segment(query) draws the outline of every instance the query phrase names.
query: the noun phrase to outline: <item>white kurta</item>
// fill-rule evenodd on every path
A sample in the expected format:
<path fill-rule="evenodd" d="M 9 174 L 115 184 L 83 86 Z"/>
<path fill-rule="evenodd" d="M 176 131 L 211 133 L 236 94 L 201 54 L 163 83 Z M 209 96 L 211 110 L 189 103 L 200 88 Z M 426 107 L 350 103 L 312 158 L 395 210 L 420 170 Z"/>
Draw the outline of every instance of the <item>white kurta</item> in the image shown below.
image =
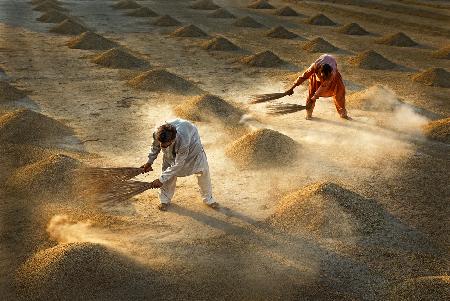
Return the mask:
<path fill-rule="evenodd" d="M 174 142 L 168 148 L 161 148 L 159 143 L 155 137 L 155 133 L 153 133 L 153 140 L 151 149 L 148 158 L 148 163 L 153 164 L 159 153 L 163 151 L 163 160 L 162 173 L 159 179 L 163 184 L 160 195 L 160 199 L 162 203 L 168 203 L 173 196 L 175 189 L 176 178 L 197 174 L 199 184 L 204 202 L 209 203 L 214 202 L 211 191 L 211 186 L 209 174 L 209 168 L 206 155 L 204 151 L 198 131 L 194 124 L 188 121 L 181 119 L 176 119 L 167 122 L 176 127 L 177 134 Z"/>

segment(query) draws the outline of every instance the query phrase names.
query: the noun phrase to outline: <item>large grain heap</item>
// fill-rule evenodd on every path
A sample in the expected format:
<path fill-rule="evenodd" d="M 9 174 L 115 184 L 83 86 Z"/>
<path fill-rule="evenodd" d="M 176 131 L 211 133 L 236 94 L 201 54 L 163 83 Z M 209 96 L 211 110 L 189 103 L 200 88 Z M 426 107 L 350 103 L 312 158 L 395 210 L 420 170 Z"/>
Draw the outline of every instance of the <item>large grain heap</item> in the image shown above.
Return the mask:
<path fill-rule="evenodd" d="M 444 69 L 442 68 L 431 68 L 417 74 L 412 77 L 413 81 L 421 83 L 430 86 L 441 87 L 446 88 L 450 88 L 450 73 Z"/>
<path fill-rule="evenodd" d="M 346 24 L 339 29 L 339 32 L 349 35 L 367 35 L 370 33 L 363 28 L 357 23 L 349 23 L 347 24 Z"/>
<path fill-rule="evenodd" d="M 366 89 L 352 93 L 347 97 L 346 104 L 347 108 L 355 109 L 371 111 L 392 111 L 396 109 L 401 103 L 398 99 L 395 93 L 390 89 L 382 85 L 375 85 Z"/>
<path fill-rule="evenodd" d="M 450 144 L 450 117 L 446 118 L 432 121 L 423 127 L 423 131 L 425 136 L 431 139 L 439 141 Z"/>
<path fill-rule="evenodd" d="M 377 41 L 379 44 L 383 44 L 392 46 L 403 47 L 411 47 L 419 45 L 408 36 L 404 33 L 403 32 L 399 32 L 391 35 L 386 36 L 382 38 Z"/>
<path fill-rule="evenodd" d="M 117 43 L 110 40 L 102 36 L 90 31 L 87 31 L 76 37 L 67 42 L 68 47 L 73 49 L 96 50 L 106 50 L 117 47 Z"/>
<path fill-rule="evenodd" d="M 35 20 L 46 23 L 59 23 L 69 18 L 68 15 L 65 14 L 56 10 L 50 10 L 39 17 Z"/>
<path fill-rule="evenodd" d="M 274 9 L 275 7 L 270 4 L 270 3 L 265 0 L 258 0 L 253 2 L 247 6 L 248 8 L 259 9 Z"/>
<path fill-rule="evenodd" d="M 45 1 L 33 8 L 34 11 L 43 11 L 45 12 L 50 10 L 65 11 L 69 11 L 58 4 L 52 1 Z"/>
<path fill-rule="evenodd" d="M 273 38 L 284 39 L 292 39 L 298 37 L 298 35 L 288 30 L 282 26 L 278 26 L 269 30 L 266 34 L 266 36 Z"/>
<path fill-rule="evenodd" d="M 286 166 L 297 159 L 298 145 L 292 138 L 273 130 L 269 129 L 259 129 L 241 137 L 227 146 L 225 154 L 233 160 L 241 168 L 256 168 L 275 167 Z"/>
<path fill-rule="evenodd" d="M 440 276 L 425 276 L 414 278 L 409 279 L 400 283 L 396 285 L 391 289 L 390 296 L 389 300 L 393 301 L 396 300 L 403 300 L 414 301 L 427 300 L 431 301 L 438 300 L 447 300 L 450 295 L 450 276 L 446 275 Z"/>
<path fill-rule="evenodd" d="M 252 18 L 248 16 L 247 16 L 240 18 L 236 19 L 233 23 L 234 26 L 241 27 L 256 28 L 260 28 L 264 26 Z"/>
<path fill-rule="evenodd" d="M 232 104 L 217 96 L 209 94 L 195 97 L 176 107 L 174 111 L 179 117 L 193 121 L 213 121 L 218 120 L 229 126 L 236 126 L 239 122 L 243 113 L 243 111 L 239 109 Z"/>
<path fill-rule="evenodd" d="M 205 50 L 222 51 L 234 51 L 239 50 L 239 47 L 234 44 L 230 41 L 223 37 L 219 36 L 205 42 L 202 44 L 202 48 L 207 49 Z"/>
<path fill-rule="evenodd" d="M 264 51 L 251 55 L 250 55 L 243 58 L 239 61 L 247 65 L 255 67 L 267 67 L 265 68 L 276 67 L 285 64 L 286 64 L 286 62 L 279 58 L 277 55 L 270 51 Z"/>
<path fill-rule="evenodd" d="M 333 52 L 339 49 L 327 41 L 320 37 L 317 37 L 307 42 L 303 47 L 303 49 L 308 51 L 309 52 L 313 53 L 320 52 L 324 53 L 329 52 Z"/>
<path fill-rule="evenodd" d="M 337 24 L 334 22 L 326 16 L 322 14 L 318 14 L 314 16 L 313 16 L 306 21 L 307 24 L 323 26 L 333 26 Z"/>
<path fill-rule="evenodd" d="M 181 77 L 166 70 L 162 69 L 157 69 L 144 72 L 128 81 L 127 83 L 134 88 L 143 90 L 148 91 L 153 91 L 174 93 L 187 94 L 196 93 L 201 90 L 193 83 Z"/>
<path fill-rule="evenodd" d="M 432 56 L 435 58 L 442 59 L 450 59 L 450 46 L 446 46 L 448 47 L 444 47 L 433 52 Z"/>
<path fill-rule="evenodd" d="M 349 63 L 363 69 L 382 70 L 395 69 L 399 67 L 397 65 L 376 52 L 372 50 L 368 50 L 360 53 L 353 57 L 349 59 Z"/>
<path fill-rule="evenodd" d="M 289 6 L 285 6 L 283 7 L 278 9 L 274 11 L 274 15 L 283 16 L 298 16 L 298 13 L 293 9 Z"/>
<path fill-rule="evenodd" d="M 54 247 L 42 250 L 27 260 L 17 274 L 18 288 L 25 297 L 37 300 L 107 300 L 125 300 L 130 298 L 147 299 L 144 294 L 146 285 L 151 290 L 154 278 L 149 271 L 125 256 L 105 246 L 99 244 L 83 242 L 79 243 L 60 244 Z"/>
<path fill-rule="evenodd" d="M 60 154 L 52 155 L 39 161 L 24 166 L 20 168 L 8 179 L 7 184 L 8 187 L 18 193 L 26 195 L 28 194 L 35 195 L 43 193 L 46 194 L 62 194 L 67 195 L 72 186 L 73 180 L 73 175 L 72 171 L 81 165 L 79 161 L 68 156 Z"/>
<path fill-rule="evenodd" d="M 20 99 L 26 97 L 26 93 L 23 91 L 18 89 L 6 81 L 0 80 L 0 103 L 3 102 L 15 101 Z"/>
<path fill-rule="evenodd" d="M 88 29 L 82 25 L 70 19 L 66 19 L 57 25 L 51 28 L 50 29 L 49 31 L 53 33 L 63 34 L 68 35 L 78 35 L 84 32 L 88 31 Z"/>
<path fill-rule="evenodd" d="M 62 137 L 71 134 L 70 129 L 61 123 L 53 119 L 39 113 L 26 109 L 22 109 L 5 113 L 0 116 L 0 142 L 23 143 L 35 142 L 46 139 Z"/>
<path fill-rule="evenodd" d="M 336 238 L 369 235 L 383 229 L 387 223 L 383 212 L 374 201 L 365 198 L 337 184 L 328 182 L 322 182 L 313 184 L 305 187 L 282 198 L 276 208 L 275 212 L 267 221 L 272 225 L 292 233 L 306 233 L 315 235 L 326 238 Z"/>
<path fill-rule="evenodd" d="M 94 57 L 93 62 L 99 65 L 110 68 L 125 69 L 134 69 L 148 67 L 149 65 L 147 62 L 128 53 L 124 51 L 119 48 L 113 48 Z"/>
<path fill-rule="evenodd" d="M 205 32 L 196 26 L 192 24 L 190 24 L 179 28 L 172 33 L 171 34 L 172 36 L 179 37 L 206 37 L 207 35 Z"/>
<path fill-rule="evenodd" d="M 164 15 L 159 17 L 151 24 L 153 24 L 157 26 L 166 27 L 173 26 L 177 26 L 181 24 L 179 21 L 168 15 Z"/>
<path fill-rule="evenodd" d="M 189 7 L 193 9 L 204 10 L 215 10 L 221 7 L 215 4 L 212 0 L 198 0 L 191 4 Z"/>
<path fill-rule="evenodd" d="M 138 8 L 126 13 L 127 16 L 140 17 L 155 17 L 159 15 L 148 7 L 141 7 L 139 8 Z"/>
<path fill-rule="evenodd" d="M 141 7 L 142 6 L 135 1 L 131 0 L 123 0 L 111 5 L 112 8 L 117 9 L 136 9 Z"/>
<path fill-rule="evenodd" d="M 57 5 L 61 4 L 61 1 L 55 0 L 32 0 L 29 2 L 33 5 L 37 5 L 42 4 L 46 2 L 48 3 L 59 4 Z"/>
<path fill-rule="evenodd" d="M 223 8 L 220 8 L 214 11 L 209 13 L 208 16 L 208 17 L 213 18 L 222 18 L 226 19 L 227 18 L 235 18 L 235 16 L 227 10 Z"/>

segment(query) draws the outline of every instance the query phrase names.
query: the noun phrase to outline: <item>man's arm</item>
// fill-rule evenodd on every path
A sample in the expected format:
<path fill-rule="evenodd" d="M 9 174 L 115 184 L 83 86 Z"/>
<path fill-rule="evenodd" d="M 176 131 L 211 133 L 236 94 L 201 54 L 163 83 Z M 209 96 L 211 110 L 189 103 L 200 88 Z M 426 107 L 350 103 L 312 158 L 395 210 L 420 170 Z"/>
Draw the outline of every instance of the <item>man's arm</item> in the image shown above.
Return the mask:
<path fill-rule="evenodd" d="M 153 139 L 150 151 L 148 156 L 148 160 L 147 163 L 151 165 L 153 164 L 161 150 L 160 144 L 157 140 L 155 136 L 155 133 L 153 133 Z"/>
<path fill-rule="evenodd" d="M 300 85 L 311 76 L 312 76 L 315 71 L 315 63 L 313 63 L 312 65 L 299 76 L 297 78 L 289 90 L 285 91 L 288 92 L 288 95 L 292 95 L 293 93 L 294 88 Z"/>

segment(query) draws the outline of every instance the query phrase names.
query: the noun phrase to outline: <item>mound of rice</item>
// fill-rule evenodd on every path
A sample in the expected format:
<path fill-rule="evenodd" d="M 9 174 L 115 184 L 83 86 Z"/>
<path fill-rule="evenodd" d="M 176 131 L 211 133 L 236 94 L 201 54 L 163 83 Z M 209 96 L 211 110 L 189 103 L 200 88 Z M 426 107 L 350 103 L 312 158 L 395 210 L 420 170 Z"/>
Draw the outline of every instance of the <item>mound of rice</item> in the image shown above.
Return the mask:
<path fill-rule="evenodd" d="M 215 4 L 212 0 L 197 0 L 189 6 L 189 7 L 193 9 L 206 10 L 215 10 L 221 7 Z"/>
<path fill-rule="evenodd" d="M 174 31 L 171 35 L 177 37 L 206 37 L 207 35 L 205 32 L 196 26 L 191 24 L 184 26 Z"/>
<path fill-rule="evenodd" d="M 41 3 L 32 9 L 35 11 L 41 11 L 45 12 L 50 10 L 65 11 L 69 11 L 58 4 L 52 1 L 46 1 Z"/>
<path fill-rule="evenodd" d="M 435 58 L 444 59 L 450 59 L 450 46 L 447 46 L 433 52 L 432 56 Z"/>
<path fill-rule="evenodd" d="M 403 47 L 411 47 L 419 45 L 408 36 L 402 32 L 401 32 L 390 35 L 386 36 L 377 41 L 379 44 L 383 44 L 392 46 Z"/>
<path fill-rule="evenodd" d="M 148 287 L 147 291 L 152 291 L 153 273 L 125 256 L 101 244 L 83 242 L 62 244 L 38 252 L 28 259 L 18 271 L 16 277 L 20 293 L 25 297 L 29 296 L 32 300 L 104 300 L 151 299 L 151 297 L 145 295 L 146 287 Z"/>
<path fill-rule="evenodd" d="M 292 39 L 298 37 L 298 35 L 288 30 L 282 26 L 278 26 L 273 28 L 266 33 L 266 36 L 273 38 L 284 39 Z"/>
<path fill-rule="evenodd" d="M 323 26 L 333 26 L 337 24 L 334 22 L 326 16 L 322 14 L 318 14 L 314 16 L 313 16 L 306 21 L 307 24 Z"/>
<path fill-rule="evenodd" d="M 179 76 L 163 69 L 157 69 L 144 72 L 128 81 L 127 84 L 134 88 L 143 90 L 148 91 L 167 92 L 171 93 L 188 94 L 193 94 L 197 93 L 201 91 L 194 83 Z"/>
<path fill-rule="evenodd" d="M 82 25 L 70 19 L 65 20 L 59 24 L 51 28 L 50 29 L 49 31 L 53 33 L 63 34 L 68 35 L 78 35 L 87 31 L 88 31 L 88 29 Z"/>
<path fill-rule="evenodd" d="M 444 69 L 442 68 L 430 68 L 413 76 L 412 79 L 413 81 L 421 83 L 430 86 L 448 88 L 450 88 L 450 73 Z"/>
<path fill-rule="evenodd" d="M 159 17 L 151 24 L 153 24 L 157 26 L 166 27 L 173 26 L 177 26 L 181 24 L 179 21 L 168 15 L 164 15 Z"/>
<path fill-rule="evenodd" d="M 276 67 L 281 65 L 286 64 L 286 62 L 279 58 L 277 55 L 270 51 L 261 51 L 263 52 L 255 53 L 257 54 L 247 56 L 241 59 L 240 62 L 247 65 L 255 67 L 262 67 L 267 68 Z"/>
<path fill-rule="evenodd" d="M 385 70 L 394 69 L 398 68 L 398 65 L 385 58 L 385 57 L 372 50 L 368 50 L 360 53 L 353 57 L 349 59 L 349 63 L 363 69 L 378 70 Z"/>
<path fill-rule="evenodd" d="M 298 16 L 298 14 L 295 10 L 288 6 L 283 6 L 285 7 L 280 8 L 276 10 L 275 10 L 274 14 L 280 16 Z"/>
<path fill-rule="evenodd" d="M 25 92 L 18 89 L 6 81 L 0 80 L 0 103 L 2 102 L 6 102 L 15 101 L 20 99 L 26 97 L 26 93 Z"/>
<path fill-rule="evenodd" d="M 285 231 L 293 233 L 308 233 L 326 238 L 336 238 L 368 235 L 383 230 L 386 225 L 386 220 L 383 212 L 374 201 L 365 198 L 337 184 L 329 182 L 322 182 L 307 186 L 286 196 L 280 200 L 273 215 L 268 218 L 268 223 Z"/>
<path fill-rule="evenodd" d="M 274 9 L 275 7 L 270 4 L 270 3 L 265 0 L 258 0 L 253 2 L 247 6 L 248 8 L 259 9 Z"/>
<path fill-rule="evenodd" d="M 212 121 L 219 120 L 226 125 L 232 126 L 236 126 L 239 122 L 243 113 L 243 111 L 239 109 L 232 104 L 217 96 L 209 94 L 204 95 L 193 98 L 177 106 L 173 111 L 181 118 L 193 121 Z"/>
<path fill-rule="evenodd" d="M 142 6 L 133 0 L 122 0 L 110 6 L 113 8 L 116 9 L 136 9 L 141 7 Z"/>
<path fill-rule="evenodd" d="M 224 8 L 220 8 L 208 14 L 208 17 L 213 18 L 235 18 L 235 16 L 231 13 L 225 9 Z"/>
<path fill-rule="evenodd" d="M 117 47 L 117 43 L 110 40 L 102 36 L 90 31 L 87 31 L 76 37 L 67 42 L 68 47 L 73 49 L 96 50 L 106 50 Z"/>
<path fill-rule="evenodd" d="M 239 47 L 237 46 L 227 39 L 219 36 L 205 42 L 201 45 L 204 49 L 208 50 L 219 51 L 234 51 L 239 50 Z"/>
<path fill-rule="evenodd" d="M 45 13 L 41 16 L 36 19 L 38 21 L 46 23 L 59 23 L 69 18 L 69 16 L 59 11 L 55 10 L 49 10 L 49 11 Z"/>
<path fill-rule="evenodd" d="M 233 24 L 233 25 L 239 27 L 258 28 L 264 27 L 265 26 L 261 24 L 252 18 L 248 16 L 244 16 L 246 17 L 238 18 Z"/>
<path fill-rule="evenodd" d="M 367 35 L 370 33 L 368 32 L 358 24 L 356 23 L 348 23 L 340 28 L 339 31 L 340 32 L 349 35 Z"/>
<path fill-rule="evenodd" d="M 269 129 L 259 129 L 237 139 L 226 147 L 225 154 L 230 158 L 241 168 L 255 168 L 276 167 L 285 166 L 291 163 L 297 159 L 298 145 L 292 138 L 273 130 Z"/>
<path fill-rule="evenodd" d="M 320 37 L 317 37 L 307 42 L 303 47 L 303 49 L 309 52 L 314 53 L 320 52 L 322 53 L 333 52 L 339 49 L 327 41 Z"/>
<path fill-rule="evenodd" d="M 0 117 L 0 142 L 25 143 L 34 142 L 47 139 L 61 137 L 71 135 L 72 131 L 68 127 L 57 121 L 49 117 L 33 111 L 25 109 L 21 109 L 2 114 Z"/>
<path fill-rule="evenodd" d="M 426 137 L 435 140 L 450 144 L 450 117 L 433 121 L 429 122 L 426 126 L 423 127 L 423 131 Z"/>
<path fill-rule="evenodd" d="M 149 8 L 147 7 L 141 7 L 126 13 L 127 16 L 140 17 L 154 17 L 158 16 L 158 14 Z"/>
<path fill-rule="evenodd" d="M 110 68 L 123 69 L 135 69 L 144 68 L 149 66 L 148 62 L 134 56 L 124 51 L 119 48 L 113 48 L 96 56 L 93 60 L 93 62 L 99 65 Z"/>
<path fill-rule="evenodd" d="M 394 92 L 389 88 L 382 85 L 374 85 L 364 90 L 358 91 L 353 93 L 347 96 L 346 103 L 347 108 L 356 109 L 370 111 L 380 111 L 384 112 L 389 111 L 394 111 L 401 103 Z"/>

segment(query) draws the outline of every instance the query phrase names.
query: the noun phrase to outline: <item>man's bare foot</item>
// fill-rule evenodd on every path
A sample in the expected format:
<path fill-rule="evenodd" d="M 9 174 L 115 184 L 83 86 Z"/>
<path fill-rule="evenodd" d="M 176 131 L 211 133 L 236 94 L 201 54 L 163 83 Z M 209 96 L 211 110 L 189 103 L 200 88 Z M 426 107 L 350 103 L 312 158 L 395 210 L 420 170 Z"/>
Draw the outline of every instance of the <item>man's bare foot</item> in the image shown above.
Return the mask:
<path fill-rule="evenodd" d="M 207 206 L 213 209 L 217 209 L 219 208 L 219 204 L 216 202 L 212 202 L 214 203 L 206 203 Z"/>
<path fill-rule="evenodd" d="M 307 120 L 312 120 L 312 116 L 308 115 L 306 115 L 305 118 Z"/>
<path fill-rule="evenodd" d="M 169 204 L 167 203 L 160 203 L 157 208 L 161 211 L 167 211 L 169 206 Z"/>

